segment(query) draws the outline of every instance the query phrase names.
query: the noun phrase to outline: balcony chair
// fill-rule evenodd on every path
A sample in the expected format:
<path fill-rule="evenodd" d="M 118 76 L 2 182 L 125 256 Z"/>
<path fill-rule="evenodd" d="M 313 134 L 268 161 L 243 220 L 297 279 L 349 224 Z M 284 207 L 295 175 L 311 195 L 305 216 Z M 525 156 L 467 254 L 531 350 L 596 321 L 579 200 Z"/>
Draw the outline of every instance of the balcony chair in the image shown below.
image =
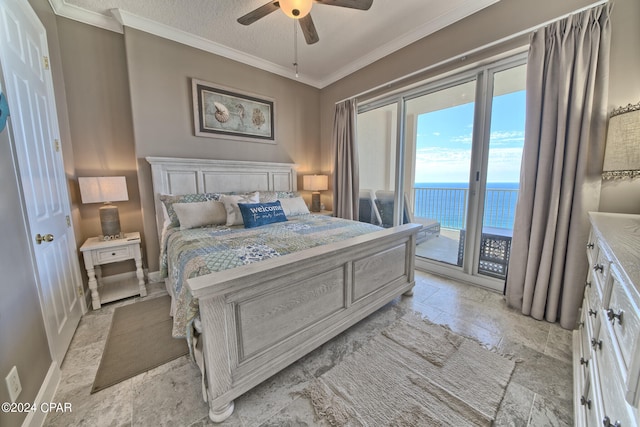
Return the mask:
<path fill-rule="evenodd" d="M 440 224 L 436 219 L 417 217 L 413 217 L 406 194 L 404 196 L 403 224 L 410 223 L 420 224 L 422 227 L 418 233 L 416 243 L 419 244 L 435 237 L 438 237 L 440 233 Z M 375 192 L 375 201 L 381 218 L 382 226 L 386 228 L 393 226 L 393 218 L 395 194 L 393 191 L 384 191 L 380 190 Z"/>
<path fill-rule="evenodd" d="M 375 193 L 371 190 L 360 190 L 359 195 L 359 221 L 376 225 L 382 225 L 381 217 L 376 205 L 375 200 Z"/>

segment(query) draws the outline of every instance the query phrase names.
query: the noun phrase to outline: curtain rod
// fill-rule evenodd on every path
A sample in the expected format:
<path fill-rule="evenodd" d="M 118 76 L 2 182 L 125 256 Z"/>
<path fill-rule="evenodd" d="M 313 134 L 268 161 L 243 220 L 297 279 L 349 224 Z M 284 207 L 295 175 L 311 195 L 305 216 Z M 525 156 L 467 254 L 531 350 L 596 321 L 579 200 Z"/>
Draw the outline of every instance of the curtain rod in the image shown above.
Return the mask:
<path fill-rule="evenodd" d="M 610 0 L 599 0 L 591 4 L 578 9 L 545 22 L 489 43 L 466 52 L 444 60 L 390 81 L 336 102 L 336 104 L 363 96 L 377 91 L 387 86 L 396 84 L 436 68 L 444 66 L 461 60 L 476 53 L 484 51 L 498 45 L 505 43 L 532 32 L 536 31 L 562 19 L 564 19 L 570 16 L 590 9 L 606 3 Z"/>

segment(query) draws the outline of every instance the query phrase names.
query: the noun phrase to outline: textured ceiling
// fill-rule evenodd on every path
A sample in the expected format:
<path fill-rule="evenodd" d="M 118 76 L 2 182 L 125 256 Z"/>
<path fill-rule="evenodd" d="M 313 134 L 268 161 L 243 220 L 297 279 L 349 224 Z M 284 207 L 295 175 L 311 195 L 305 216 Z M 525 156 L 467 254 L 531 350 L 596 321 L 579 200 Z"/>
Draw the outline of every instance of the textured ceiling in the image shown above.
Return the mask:
<path fill-rule="evenodd" d="M 294 22 L 280 11 L 276 11 L 249 26 L 238 24 L 237 18 L 264 4 L 268 0 L 49 0 L 56 14 L 112 30 L 121 32 L 123 24 L 192 45 L 294 79 Z M 299 81 L 321 88 L 413 42 L 500 0 L 374 0 L 371 8 L 367 11 L 317 4 L 310 11 L 321 41 L 313 45 L 306 45 L 301 31 L 297 31 L 298 45 Z"/>

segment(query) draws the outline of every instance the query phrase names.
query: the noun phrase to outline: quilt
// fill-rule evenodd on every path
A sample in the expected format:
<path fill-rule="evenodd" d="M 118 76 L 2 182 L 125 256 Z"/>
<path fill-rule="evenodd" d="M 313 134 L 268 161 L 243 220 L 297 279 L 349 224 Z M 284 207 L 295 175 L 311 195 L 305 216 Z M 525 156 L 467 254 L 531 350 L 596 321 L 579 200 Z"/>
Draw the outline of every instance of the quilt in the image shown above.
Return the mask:
<path fill-rule="evenodd" d="M 248 264 L 347 239 L 383 229 L 375 225 L 320 215 L 300 215 L 285 221 L 252 228 L 245 228 L 241 226 L 224 226 L 206 227 L 184 230 L 173 228 L 167 231 L 161 256 L 161 271 L 174 285 L 175 306 L 173 330 L 173 337 L 188 337 L 192 322 L 198 316 L 198 300 L 191 295 L 186 283 L 187 279 Z"/>

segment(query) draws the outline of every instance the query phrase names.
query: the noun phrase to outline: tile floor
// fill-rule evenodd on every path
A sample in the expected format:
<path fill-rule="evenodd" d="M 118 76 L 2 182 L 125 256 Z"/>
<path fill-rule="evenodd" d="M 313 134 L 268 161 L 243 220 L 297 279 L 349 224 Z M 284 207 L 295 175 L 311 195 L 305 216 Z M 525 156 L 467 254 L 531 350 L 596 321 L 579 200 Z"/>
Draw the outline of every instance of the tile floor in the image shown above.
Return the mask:
<path fill-rule="evenodd" d="M 312 426 L 324 424 L 314 419 L 310 403 L 296 395 L 311 379 L 324 373 L 382 329 L 409 311 L 417 312 L 430 321 L 446 325 L 460 334 L 473 337 L 505 354 L 511 354 L 519 359 L 495 422 L 496 426 L 569 426 L 573 424 L 571 351 L 571 333 L 554 324 L 533 320 L 507 308 L 501 295 L 429 274 L 417 272 L 414 296 L 398 298 L 369 317 L 236 400 L 234 414 L 222 426 Z M 48 417 L 45 426 L 199 426 L 215 425 L 208 420 L 206 403 L 201 399 L 199 371 L 186 356 L 94 394 L 89 393 L 101 356 L 114 308 L 119 305 L 136 302 L 132 300 L 106 305 L 100 310 L 90 312 L 83 317 L 62 366 L 62 377 L 54 401 L 72 403 L 72 412 Z M 149 299 L 164 293 L 163 284 L 149 284 Z"/>

